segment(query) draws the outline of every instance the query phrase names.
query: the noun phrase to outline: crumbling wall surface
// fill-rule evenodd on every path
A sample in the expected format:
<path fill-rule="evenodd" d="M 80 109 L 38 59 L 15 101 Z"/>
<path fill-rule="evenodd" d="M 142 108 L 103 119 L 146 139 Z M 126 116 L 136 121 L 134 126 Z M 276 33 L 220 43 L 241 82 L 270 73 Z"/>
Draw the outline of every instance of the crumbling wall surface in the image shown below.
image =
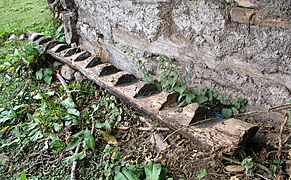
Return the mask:
<path fill-rule="evenodd" d="M 174 59 L 183 66 L 183 71 L 193 72 L 195 75 L 188 85 L 194 87 L 212 87 L 229 95 L 247 97 L 253 107 L 271 106 L 286 103 L 291 97 L 291 62 L 290 58 L 291 52 L 291 35 L 290 12 L 289 8 L 291 4 L 290 0 L 264 0 L 260 1 L 252 0 L 121 0 L 74 0 L 75 6 L 73 10 L 77 15 L 76 28 L 80 45 L 89 51 L 98 55 L 107 54 L 110 62 L 119 68 L 141 76 L 136 64 L 132 61 L 133 55 L 138 57 L 146 63 L 149 68 L 156 69 L 157 61 L 154 57 L 161 54 Z M 127 52 L 128 47 L 132 48 L 132 53 Z M 72 28 L 71 23 L 68 32 Z"/>

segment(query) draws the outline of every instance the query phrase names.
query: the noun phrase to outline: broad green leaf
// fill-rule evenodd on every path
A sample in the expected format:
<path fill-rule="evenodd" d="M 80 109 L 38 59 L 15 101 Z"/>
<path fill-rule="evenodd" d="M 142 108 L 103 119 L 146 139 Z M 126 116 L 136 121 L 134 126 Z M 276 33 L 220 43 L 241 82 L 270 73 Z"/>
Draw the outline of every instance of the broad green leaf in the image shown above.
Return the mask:
<path fill-rule="evenodd" d="M 200 179 L 204 178 L 207 174 L 208 173 L 208 169 L 204 168 L 206 169 L 202 169 L 197 175 L 197 178 Z"/>
<path fill-rule="evenodd" d="M 63 160 L 65 163 L 70 164 L 74 161 L 79 160 L 81 160 L 86 157 L 86 153 L 83 151 L 79 153 L 76 153 L 73 155 L 69 157 L 64 158 Z"/>
<path fill-rule="evenodd" d="M 105 141 L 109 144 L 113 144 L 111 145 L 116 144 L 117 144 L 117 141 L 115 137 L 109 134 L 108 133 L 108 132 L 102 130 L 98 130 L 102 135 L 104 141 Z"/>
<path fill-rule="evenodd" d="M 221 99 L 220 100 L 221 104 L 226 105 L 231 105 L 231 104 L 230 100 L 224 97 Z"/>
<path fill-rule="evenodd" d="M 53 72 L 50 68 L 45 68 L 43 71 L 43 75 L 46 76 L 51 76 Z"/>
<path fill-rule="evenodd" d="M 67 144 L 66 151 L 69 151 L 74 149 L 81 143 L 83 139 L 84 131 L 82 131 L 76 134 L 73 134 L 75 135 L 69 137 L 69 143 Z"/>
<path fill-rule="evenodd" d="M 66 109 L 75 108 L 76 106 L 73 100 L 69 97 L 67 98 L 61 102 L 61 105 L 65 107 Z"/>
<path fill-rule="evenodd" d="M 161 172 L 162 169 L 161 164 L 157 164 L 151 161 L 152 162 L 150 162 L 144 166 L 144 168 L 146 176 L 146 180 L 159 180 Z"/>
<path fill-rule="evenodd" d="M 186 103 L 189 104 L 193 101 L 194 96 L 192 92 L 190 90 L 186 96 Z"/>
<path fill-rule="evenodd" d="M 131 180 L 127 178 L 122 172 L 118 172 L 114 177 L 114 180 Z"/>
<path fill-rule="evenodd" d="M 94 150 L 95 148 L 95 144 L 96 146 L 95 140 L 93 136 L 89 131 L 87 128 L 84 133 L 85 138 L 84 141 L 85 145 L 89 148 L 93 149 Z"/>
<path fill-rule="evenodd" d="M 52 70 L 48 68 L 47 68 L 43 70 L 43 79 L 47 84 L 51 84 L 52 78 Z"/>
<path fill-rule="evenodd" d="M 246 109 L 245 108 L 241 108 L 240 107 L 239 112 L 242 113 L 246 112 Z"/>
<path fill-rule="evenodd" d="M 223 108 L 221 112 L 222 115 L 227 119 L 231 117 L 232 115 L 232 110 L 228 108 Z"/>
<path fill-rule="evenodd" d="M 77 117 L 81 116 L 80 115 L 80 113 L 77 109 L 73 108 L 69 108 L 68 111 L 68 113 Z"/>
<path fill-rule="evenodd" d="M 36 75 L 36 79 L 38 80 L 42 80 L 43 76 L 43 69 L 39 69 L 41 70 L 37 71 L 35 75 Z"/>
<path fill-rule="evenodd" d="M 281 165 L 285 162 L 282 160 L 275 159 L 274 161 L 273 159 L 273 163 L 276 165 Z"/>
<path fill-rule="evenodd" d="M 233 116 L 234 115 L 240 114 L 239 113 L 239 111 L 235 108 L 231 108 Z"/>
<path fill-rule="evenodd" d="M 185 84 L 181 86 L 178 91 L 180 93 L 184 93 L 187 88 L 187 85 Z"/>
<path fill-rule="evenodd" d="M 250 170 L 253 166 L 254 165 L 251 157 L 248 157 L 244 159 L 241 163 L 242 166 L 246 168 L 246 170 Z"/>
<path fill-rule="evenodd" d="M 23 180 L 27 180 L 27 179 L 26 175 L 24 171 L 23 172 L 22 170 L 20 179 Z"/>
<path fill-rule="evenodd" d="M 54 123 L 53 126 L 54 126 L 54 130 L 57 132 L 58 132 L 62 129 L 61 128 L 60 124 L 56 123 Z"/>
<path fill-rule="evenodd" d="M 38 130 L 38 132 L 37 130 L 31 138 L 30 137 L 31 141 L 33 141 L 34 142 L 42 138 L 43 138 L 43 134 L 41 130 Z"/>
<path fill-rule="evenodd" d="M 198 95 L 195 97 L 195 101 L 199 104 L 202 104 L 208 101 L 208 98 L 204 95 L 200 95 L 202 94 Z"/>
<path fill-rule="evenodd" d="M 47 84 L 51 84 L 52 79 L 52 75 L 47 75 L 45 76 L 44 76 L 43 80 L 44 78 L 44 80 Z"/>
<path fill-rule="evenodd" d="M 52 146 L 57 148 L 62 147 L 64 146 L 64 142 L 62 141 L 61 140 L 58 136 L 54 135 L 51 135 L 50 138 L 52 140 L 50 144 Z"/>
<path fill-rule="evenodd" d="M 120 172 L 114 176 L 114 180 L 139 180 L 140 178 L 138 177 L 136 172 L 127 168 L 128 167 L 123 167 L 121 172 Z"/>

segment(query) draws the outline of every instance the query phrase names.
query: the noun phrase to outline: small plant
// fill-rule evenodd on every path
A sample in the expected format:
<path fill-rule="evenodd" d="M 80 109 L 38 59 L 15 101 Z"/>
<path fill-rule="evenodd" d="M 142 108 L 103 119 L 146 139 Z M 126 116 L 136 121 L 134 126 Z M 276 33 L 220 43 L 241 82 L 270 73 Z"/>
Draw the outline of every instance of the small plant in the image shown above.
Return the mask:
<path fill-rule="evenodd" d="M 24 171 L 21 172 L 20 180 L 27 180 L 27 177 Z"/>
<path fill-rule="evenodd" d="M 130 166 L 126 166 L 121 169 L 114 177 L 115 180 L 120 180 L 118 179 L 127 180 L 138 180 L 142 179 L 151 180 L 161 180 L 165 179 L 167 174 L 167 170 L 165 167 L 158 163 L 155 163 L 152 161 L 149 162 L 142 165 Z"/>
<path fill-rule="evenodd" d="M 35 73 L 37 81 L 38 80 L 44 80 L 44 82 L 48 83 L 46 84 L 51 84 L 53 73 L 53 71 L 49 68 L 41 68 L 40 70 Z"/>
<path fill-rule="evenodd" d="M 273 172 L 275 175 L 278 169 L 278 167 L 282 166 L 284 162 L 285 161 L 281 160 L 276 159 L 274 160 L 273 161 L 273 166 L 272 170 L 273 168 Z"/>
<path fill-rule="evenodd" d="M 132 49 L 128 47 L 124 47 L 124 51 L 128 53 L 128 55 L 133 57 L 133 61 L 138 65 L 139 69 L 143 72 L 145 81 L 149 81 L 156 85 L 157 91 L 170 90 L 177 92 L 179 95 L 178 102 L 179 100 L 179 107 L 185 106 L 194 102 L 205 107 L 212 109 L 218 118 L 229 118 L 238 114 L 246 111 L 245 108 L 248 102 L 247 99 L 243 98 L 230 99 L 227 97 L 214 90 L 209 88 L 205 88 L 199 91 L 198 94 L 194 94 L 192 89 L 187 87 L 187 80 L 193 77 L 193 73 L 186 73 L 183 75 L 178 72 L 179 66 L 174 64 L 170 59 L 164 56 L 160 56 L 157 58 L 159 62 L 158 65 L 158 69 L 157 78 L 154 78 L 154 76 L 146 67 L 142 61 L 138 59 L 138 55 L 133 53 Z"/>
<path fill-rule="evenodd" d="M 204 88 L 206 89 L 201 90 L 195 98 L 195 102 L 202 105 L 206 107 L 210 107 L 212 109 L 217 109 L 218 107 L 218 112 L 221 112 L 222 116 L 226 118 L 229 118 L 240 113 L 246 112 L 245 111 L 245 107 L 247 104 L 247 99 L 243 98 L 238 98 L 230 100 L 230 99 L 225 96 L 214 90 L 209 88 Z"/>
<path fill-rule="evenodd" d="M 252 169 L 254 165 L 253 160 L 253 158 L 252 157 L 248 157 L 244 159 L 243 160 L 241 163 L 241 165 L 245 168 L 245 172 L 247 176 L 248 175 L 250 170 Z"/>
<path fill-rule="evenodd" d="M 138 53 L 134 53 L 133 48 L 132 48 L 128 46 L 123 46 L 122 48 L 125 53 L 127 53 L 128 56 L 132 57 L 132 62 L 136 64 L 138 68 L 138 70 L 142 72 L 143 74 L 143 78 L 145 81 L 152 82 L 154 81 L 154 77 L 155 73 L 147 68 L 144 63 L 139 57 L 138 59 Z"/>
<path fill-rule="evenodd" d="M 196 177 L 198 178 L 196 179 L 201 179 L 205 177 L 206 177 L 206 176 L 208 173 L 208 169 L 205 168 L 203 169 L 198 173 Z"/>

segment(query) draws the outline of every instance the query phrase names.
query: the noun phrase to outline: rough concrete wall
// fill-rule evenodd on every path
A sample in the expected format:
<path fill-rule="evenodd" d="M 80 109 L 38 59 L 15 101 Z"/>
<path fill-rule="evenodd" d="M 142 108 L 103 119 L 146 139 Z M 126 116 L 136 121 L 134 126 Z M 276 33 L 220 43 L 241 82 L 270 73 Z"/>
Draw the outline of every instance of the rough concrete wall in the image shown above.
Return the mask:
<path fill-rule="evenodd" d="M 132 61 L 132 57 L 122 50 L 124 46 L 133 47 L 134 52 L 150 67 L 155 68 L 157 61 L 154 57 L 160 54 L 173 58 L 184 67 L 183 71 L 193 72 L 196 76 L 189 82 L 189 86 L 196 87 L 206 86 L 220 90 L 229 95 L 247 97 L 253 107 L 258 107 L 282 104 L 291 98 L 291 64 L 290 57 L 291 53 L 290 16 L 289 8 L 291 4 L 290 0 L 264 0 L 260 1 L 250 0 L 146 0 L 74 0 L 75 5 L 74 10 L 78 16 L 76 27 L 78 33 L 80 45 L 91 52 L 97 54 L 102 54 L 106 51 L 109 55 L 109 61 L 121 69 L 140 75 L 136 66 Z"/>

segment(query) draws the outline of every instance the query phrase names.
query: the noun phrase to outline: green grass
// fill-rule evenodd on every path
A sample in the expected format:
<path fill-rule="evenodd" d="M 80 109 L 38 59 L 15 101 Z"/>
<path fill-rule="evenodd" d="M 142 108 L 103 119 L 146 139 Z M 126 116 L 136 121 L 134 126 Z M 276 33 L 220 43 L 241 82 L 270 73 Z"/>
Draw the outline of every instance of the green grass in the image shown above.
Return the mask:
<path fill-rule="evenodd" d="M 0 3 L 0 37 L 12 33 L 19 34 L 25 32 L 39 29 L 39 27 L 46 27 L 51 17 L 49 9 L 48 9 L 46 0 L 1 0 Z"/>

